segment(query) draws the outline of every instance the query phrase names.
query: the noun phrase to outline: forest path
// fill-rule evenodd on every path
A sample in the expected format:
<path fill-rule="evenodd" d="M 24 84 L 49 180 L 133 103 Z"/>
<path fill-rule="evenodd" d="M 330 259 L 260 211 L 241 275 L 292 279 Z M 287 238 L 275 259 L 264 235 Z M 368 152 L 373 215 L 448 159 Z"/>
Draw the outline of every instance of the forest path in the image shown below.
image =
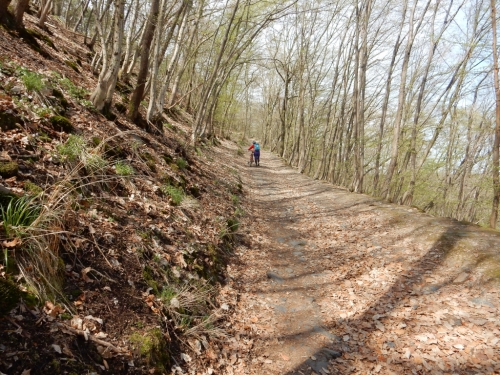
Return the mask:
<path fill-rule="evenodd" d="M 230 274 L 234 286 L 240 290 L 240 301 L 234 317 L 245 336 L 250 332 L 254 342 L 250 358 L 240 360 L 233 373 L 262 375 L 325 374 L 500 374 L 500 300 L 498 284 L 488 279 L 499 263 L 500 235 L 496 232 L 446 219 L 423 214 L 412 208 L 388 204 L 368 196 L 350 193 L 326 183 L 313 180 L 284 165 L 280 158 L 263 151 L 260 167 L 245 167 L 243 156 L 238 159 L 240 173 L 246 192 L 245 205 L 248 217 L 240 228 L 251 240 L 238 248 L 239 262 L 231 267 Z M 230 154 L 237 153 L 233 145 Z"/>

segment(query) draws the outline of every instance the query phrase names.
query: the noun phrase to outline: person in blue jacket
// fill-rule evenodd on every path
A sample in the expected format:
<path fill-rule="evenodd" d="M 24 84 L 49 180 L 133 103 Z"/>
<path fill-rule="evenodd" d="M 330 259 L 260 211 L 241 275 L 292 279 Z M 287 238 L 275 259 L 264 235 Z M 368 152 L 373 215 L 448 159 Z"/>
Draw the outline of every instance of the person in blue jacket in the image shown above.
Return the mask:
<path fill-rule="evenodd" d="M 253 152 L 253 155 L 256 166 L 259 166 L 260 162 L 260 146 L 258 142 L 254 141 L 253 141 L 251 146 L 247 149 Z"/>

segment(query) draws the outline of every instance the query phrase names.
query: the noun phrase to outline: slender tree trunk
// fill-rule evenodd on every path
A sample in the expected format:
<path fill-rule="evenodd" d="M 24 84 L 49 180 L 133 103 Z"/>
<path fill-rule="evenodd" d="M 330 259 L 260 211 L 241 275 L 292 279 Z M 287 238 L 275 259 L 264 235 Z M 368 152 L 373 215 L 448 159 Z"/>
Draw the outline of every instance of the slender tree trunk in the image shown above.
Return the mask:
<path fill-rule="evenodd" d="M 202 122 L 205 114 L 207 101 L 212 91 L 215 80 L 219 72 L 219 68 L 223 55 L 225 51 L 230 32 L 240 4 L 240 0 L 236 0 L 233 10 L 224 35 L 222 41 L 221 46 L 214 64 L 212 72 L 203 91 L 199 106 L 195 119 L 193 126 L 192 141 L 193 144 L 196 144 L 197 137 L 198 137 Z"/>
<path fill-rule="evenodd" d="M 499 159 L 500 137 L 500 94 L 499 73 L 498 58 L 497 45 L 496 2 L 495 0 L 491 0 L 491 13 L 492 35 L 493 68 L 495 95 L 496 102 L 495 107 L 495 124 L 494 141 L 492 155 L 492 167 L 493 189 L 492 211 L 490 217 L 490 228 L 496 228 L 500 198 L 500 179 L 499 175 L 500 163 Z"/>
<path fill-rule="evenodd" d="M 92 93 L 90 99 L 96 108 L 100 111 L 108 112 L 110 108 L 112 96 L 115 88 L 120 62 L 122 47 L 124 24 L 124 0 L 114 0 L 115 7 L 113 29 L 113 42 L 110 62 L 103 64 L 103 68 L 99 76 L 97 86 Z M 103 43 L 103 56 L 105 56 L 106 43 Z"/>
<path fill-rule="evenodd" d="M 83 5 L 81 9 L 82 9 L 81 13 L 78 19 L 73 28 L 73 31 L 76 32 L 80 26 L 85 16 L 85 12 L 86 12 L 90 3 L 90 0 L 86 0 L 85 4 Z"/>
<path fill-rule="evenodd" d="M 163 85 L 158 96 L 156 106 L 156 113 L 160 113 L 163 111 L 165 104 L 166 94 L 172 78 L 174 69 L 178 62 L 181 45 L 186 27 L 188 14 L 189 14 L 189 10 L 186 6 L 181 24 L 176 39 L 174 50 L 167 68 Z"/>
<path fill-rule="evenodd" d="M 183 3 L 174 16 L 174 20 L 166 36 L 162 38 L 160 33 L 163 28 L 158 27 L 155 42 L 156 40 L 154 59 L 152 64 L 149 93 L 150 93 L 147 115 L 147 121 L 153 121 L 162 114 L 163 108 L 157 111 L 157 100 L 159 93 L 158 86 L 159 82 L 159 68 L 164 56 L 166 48 L 173 36 L 176 27 L 187 3 Z M 163 5 L 163 9 L 165 8 L 166 0 Z M 163 18 L 163 10 L 160 17 Z M 159 21 L 161 24 L 163 27 L 163 22 Z"/>
<path fill-rule="evenodd" d="M 128 117 L 131 121 L 135 121 L 139 113 L 139 107 L 143 97 L 145 85 L 148 73 L 151 45 L 154 35 L 158 17 L 160 0 L 152 0 L 150 11 L 143 39 L 140 44 L 141 52 L 141 60 L 135 88 L 131 96 L 129 107 Z"/>
<path fill-rule="evenodd" d="M 410 16 L 409 23 L 409 30 L 402 68 L 399 94 L 398 99 L 398 106 L 394 126 L 393 138 L 391 148 L 391 157 L 389 166 L 386 175 L 384 186 L 383 196 L 388 200 L 391 200 L 391 186 L 392 178 L 396 168 L 399 150 L 400 132 L 402 122 L 406 92 L 406 79 L 409 65 L 409 61 L 416 33 L 423 19 L 430 2 L 427 3 L 427 7 L 423 11 L 417 27 L 414 27 L 414 19 L 418 1 L 415 0 Z"/>
<path fill-rule="evenodd" d="M 45 28 L 45 23 L 50 12 L 52 8 L 53 4 L 53 0 L 47 0 L 46 3 L 45 3 L 39 18 L 38 26 L 41 28 Z"/>
<path fill-rule="evenodd" d="M 406 17 L 407 1 L 404 1 L 404 8 L 402 14 L 402 18 L 399 29 L 397 38 L 394 46 L 390 65 L 389 66 L 385 89 L 384 100 L 382 106 L 382 112 L 380 121 L 376 155 L 375 160 L 375 170 L 373 186 L 375 194 L 378 194 L 380 174 L 380 162 L 383 142 L 385 123 L 387 115 L 388 105 L 391 91 L 392 77 L 395 67 L 395 63 L 399 50 L 401 44 L 400 40 L 402 31 L 404 26 L 404 21 Z"/>

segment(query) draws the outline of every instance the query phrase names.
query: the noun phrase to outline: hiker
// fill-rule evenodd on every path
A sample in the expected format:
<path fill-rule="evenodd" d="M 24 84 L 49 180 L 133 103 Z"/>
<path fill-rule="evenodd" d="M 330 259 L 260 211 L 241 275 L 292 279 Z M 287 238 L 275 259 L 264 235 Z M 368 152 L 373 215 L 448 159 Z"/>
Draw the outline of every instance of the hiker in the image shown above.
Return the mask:
<path fill-rule="evenodd" d="M 252 159 L 252 155 L 255 162 L 256 166 L 259 166 L 260 162 L 260 146 L 258 142 L 254 141 L 253 141 L 251 146 L 250 146 L 248 150 L 252 151 L 251 159 Z"/>

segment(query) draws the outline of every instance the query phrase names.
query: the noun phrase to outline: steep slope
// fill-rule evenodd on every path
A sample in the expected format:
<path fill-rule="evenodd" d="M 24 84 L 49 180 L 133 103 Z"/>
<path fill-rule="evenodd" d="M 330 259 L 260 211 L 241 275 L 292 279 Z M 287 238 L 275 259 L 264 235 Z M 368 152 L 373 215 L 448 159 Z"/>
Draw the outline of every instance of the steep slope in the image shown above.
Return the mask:
<path fill-rule="evenodd" d="M 0 265 L 0 293 L 2 304 L 0 323 L 0 374 L 81 374 L 85 373 L 146 374 L 202 369 L 219 356 L 218 341 L 229 331 L 224 322 L 226 312 L 235 301 L 233 292 L 220 293 L 226 279 L 226 263 L 236 238 L 239 197 L 243 192 L 241 182 L 230 166 L 218 163 L 220 151 L 203 145 L 196 149 L 188 147 L 190 115 L 179 108 L 165 116 L 164 127 L 151 134 L 127 121 L 122 114 L 130 88 L 119 85 L 113 116 L 107 119 L 93 109 L 87 97 L 95 84 L 95 76 L 90 72 L 91 52 L 84 47 L 82 38 L 50 20 L 47 31 L 37 28 L 32 17 L 26 16 L 27 34 L 20 35 L 0 28 L 0 180 L 3 227 L 0 231 L 3 259 Z"/>

